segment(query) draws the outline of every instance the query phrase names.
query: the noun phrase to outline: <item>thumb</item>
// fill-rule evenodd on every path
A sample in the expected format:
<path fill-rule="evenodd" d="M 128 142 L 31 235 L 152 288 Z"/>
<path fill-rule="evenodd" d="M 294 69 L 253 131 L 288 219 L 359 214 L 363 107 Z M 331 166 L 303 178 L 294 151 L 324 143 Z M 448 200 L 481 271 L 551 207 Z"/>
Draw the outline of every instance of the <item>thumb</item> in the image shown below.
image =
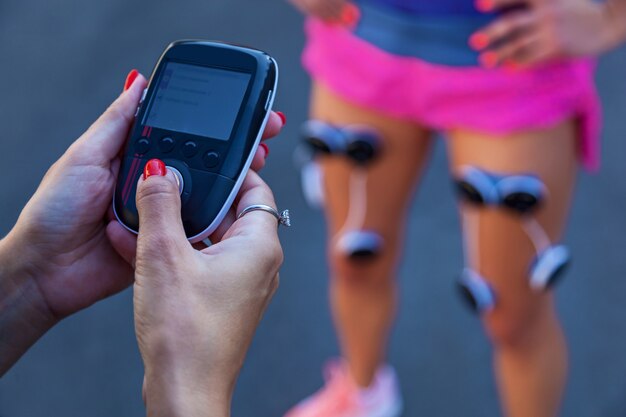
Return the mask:
<path fill-rule="evenodd" d="M 139 228 L 137 248 L 137 264 L 144 257 L 168 258 L 172 255 L 176 255 L 190 246 L 187 240 L 181 218 L 181 203 L 178 183 L 175 175 L 172 171 L 168 170 L 163 162 L 157 159 L 149 160 L 144 169 L 144 174 L 137 185 L 136 201 L 139 217 Z"/>

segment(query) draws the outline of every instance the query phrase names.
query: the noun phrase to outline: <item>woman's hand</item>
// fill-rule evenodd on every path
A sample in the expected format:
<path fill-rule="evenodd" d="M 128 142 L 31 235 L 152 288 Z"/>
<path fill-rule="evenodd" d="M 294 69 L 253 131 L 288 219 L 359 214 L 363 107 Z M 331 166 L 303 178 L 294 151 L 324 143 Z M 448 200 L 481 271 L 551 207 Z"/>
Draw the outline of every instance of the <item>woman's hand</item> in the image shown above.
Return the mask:
<path fill-rule="evenodd" d="M 105 112 L 65 153 L 47 172 L 36 192 L 23 210 L 15 226 L 0 243 L 0 264 L 13 266 L 0 271 L 0 312 L 0 334 L 12 335 L 0 344 L 0 374 L 7 370 L 39 337 L 60 319 L 126 287 L 132 283 L 133 275 L 132 267 L 120 257 L 110 244 L 106 234 L 107 212 L 110 207 L 119 164 L 118 154 L 125 141 L 138 102 L 147 81 L 142 77 L 136 76 L 133 85 L 118 98 Z M 21 324 L 16 324 L 16 320 L 21 318 Z M 7 303 L 7 297 L 14 301 Z"/>
<path fill-rule="evenodd" d="M 283 259 L 277 232 L 277 219 L 267 212 L 253 211 L 235 221 L 235 215 L 251 204 L 263 204 L 276 207 L 271 191 L 255 172 L 250 172 L 243 183 L 237 203 L 213 239 L 217 243 L 201 250 L 193 248 L 186 239 L 180 215 L 180 198 L 174 175 L 169 170 L 165 176 L 150 176 L 138 184 L 137 199 L 140 223 L 137 247 L 134 298 L 136 334 L 146 373 L 144 394 L 149 416 L 189 416 L 200 415 L 229 416 L 230 400 L 235 381 L 256 328 L 278 284 L 278 271 Z"/>
<path fill-rule="evenodd" d="M 477 50 L 485 51 L 481 55 L 481 64 L 486 67 L 493 67 L 503 64 L 513 66 L 529 66 L 555 59 L 580 56 L 593 56 L 598 55 L 618 45 L 626 36 L 626 0 L 611 0 L 601 3 L 591 0 L 528 0 L 524 2 L 517 0 L 478 0 L 477 6 L 481 11 L 490 12 L 512 8 L 488 26 L 473 35 L 470 39 L 470 45 Z M 517 7 L 521 4 L 527 7 Z"/>
<path fill-rule="evenodd" d="M 15 226 L 5 238 L 0 241 L 0 335 L 11 334 L 11 339 L 0 338 L 0 375 L 4 373 L 40 336 L 59 320 L 129 286 L 133 281 L 133 268 L 111 243 L 112 241 L 133 252 L 136 238 L 120 226 L 112 216 L 111 203 L 120 164 L 119 154 L 124 144 L 141 95 L 148 82 L 134 70 L 129 76 L 126 90 L 86 132 L 66 152 L 47 172 L 41 184 L 22 212 Z M 265 134 L 266 138 L 278 134 L 284 122 L 283 114 L 272 113 Z M 264 143 L 255 154 L 253 169 L 262 169 L 268 149 Z"/>
<path fill-rule="evenodd" d="M 352 3 L 347 0 L 288 0 L 306 15 L 313 16 L 330 23 L 342 24 L 348 26 L 355 24 L 359 16 L 358 8 Z"/>

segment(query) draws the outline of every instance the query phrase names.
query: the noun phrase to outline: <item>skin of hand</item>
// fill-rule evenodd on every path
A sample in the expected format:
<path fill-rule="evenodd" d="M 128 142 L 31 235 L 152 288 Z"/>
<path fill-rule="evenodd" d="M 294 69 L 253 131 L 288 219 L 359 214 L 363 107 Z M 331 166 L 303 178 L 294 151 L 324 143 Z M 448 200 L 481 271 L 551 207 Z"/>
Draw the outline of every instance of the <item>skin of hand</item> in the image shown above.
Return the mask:
<path fill-rule="evenodd" d="M 339 24 L 340 25 L 351 26 L 355 24 L 359 17 L 359 13 L 358 9 L 354 4 L 347 0 L 288 0 L 303 13 L 310 16 L 314 16 L 329 23 Z"/>
<path fill-rule="evenodd" d="M 153 175 L 139 181 L 137 194 L 140 228 L 137 244 L 134 295 L 135 329 L 145 367 L 144 398 L 149 416 L 230 416 L 230 402 L 236 379 L 257 326 L 278 284 L 278 270 L 284 258 L 277 233 L 277 219 L 265 211 L 252 211 L 236 221 L 234 214 L 253 204 L 263 204 L 276 207 L 271 191 L 255 172 L 250 171 L 243 184 L 236 203 L 219 230 L 211 239 L 217 243 L 207 248 L 193 247 L 186 239 L 180 215 L 180 198 L 174 175 L 168 171 L 165 176 Z M 129 252 L 125 257 L 135 256 Z"/>
<path fill-rule="evenodd" d="M 111 202 L 120 164 L 119 156 L 130 128 L 141 95 L 148 82 L 134 70 L 132 82 L 121 95 L 105 112 L 65 153 L 47 172 L 37 190 L 23 210 L 15 226 L 0 243 L 0 376 L 4 373 L 34 342 L 59 320 L 127 287 L 133 283 L 133 269 L 128 261 L 118 254 L 120 248 L 113 248 L 112 240 L 127 250 L 135 245 L 137 239 L 112 218 Z M 272 112 L 265 134 L 266 138 L 278 134 L 284 122 L 283 116 Z M 253 169 L 261 169 L 267 155 L 267 145 L 262 144 L 254 158 Z"/>
<path fill-rule="evenodd" d="M 519 0 L 478 0 L 477 9 L 487 12 L 510 9 L 489 25 L 472 35 L 470 45 L 475 49 L 483 52 L 480 59 L 482 65 L 489 68 L 507 64 L 511 68 L 532 66 L 555 59 L 583 56 L 596 56 L 620 44 L 626 36 L 626 0 L 611 0 L 601 3 L 591 0 L 529 0 L 520 2 Z"/>

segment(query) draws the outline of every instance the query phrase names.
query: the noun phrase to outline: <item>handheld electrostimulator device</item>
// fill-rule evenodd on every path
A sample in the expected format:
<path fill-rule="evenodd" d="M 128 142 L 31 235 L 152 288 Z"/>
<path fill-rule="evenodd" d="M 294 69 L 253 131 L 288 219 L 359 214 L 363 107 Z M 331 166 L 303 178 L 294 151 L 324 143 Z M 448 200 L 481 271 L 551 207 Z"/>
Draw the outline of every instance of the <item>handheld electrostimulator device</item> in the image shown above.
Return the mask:
<path fill-rule="evenodd" d="M 191 242 L 198 242 L 208 237 L 217 227 L 231 206 L 249 168 L 268 120 L 277 90 L 278 70 L 276 61 L 266 53 L 256 50 L 222 43 L 203 41 L 178 41 L 169 45 L 158 61 L 137 110 L 124 153 L 114 197 L 113 206 L 116 218 L 129 230 L 137 234 L 139 222 L 135 201 L 136 185 L 147 161 L 154 158 L 162 160 L 178 177 L 181 195 L 183 224 L 188 238 Z"/>

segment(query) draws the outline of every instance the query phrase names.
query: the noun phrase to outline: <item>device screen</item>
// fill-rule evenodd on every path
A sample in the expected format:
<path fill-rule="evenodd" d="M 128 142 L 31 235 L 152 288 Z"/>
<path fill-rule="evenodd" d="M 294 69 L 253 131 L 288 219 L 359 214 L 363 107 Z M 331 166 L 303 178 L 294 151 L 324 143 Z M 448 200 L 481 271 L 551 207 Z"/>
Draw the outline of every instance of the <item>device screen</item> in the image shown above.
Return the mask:
<path fill-rule="evenodd" d="M 161 129 L 180 132 L 222 140 L 229 140 L 252 74 L 246 73 L 179 63 L 175 62 L 168 62 L 164 68 L 158 85 L 153 96 L 150 109 L 145 118 L 144 124 Z"/>

